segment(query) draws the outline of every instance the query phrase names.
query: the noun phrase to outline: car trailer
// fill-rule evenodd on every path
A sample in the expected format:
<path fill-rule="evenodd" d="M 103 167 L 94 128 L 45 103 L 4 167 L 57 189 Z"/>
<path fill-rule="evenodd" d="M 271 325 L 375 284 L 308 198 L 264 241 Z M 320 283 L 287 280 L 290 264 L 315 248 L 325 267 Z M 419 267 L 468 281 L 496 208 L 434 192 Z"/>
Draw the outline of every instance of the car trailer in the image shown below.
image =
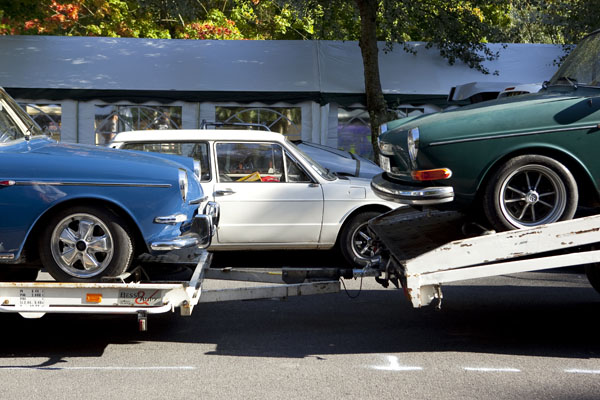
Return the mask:
<path fill-rule="evenodd" d="M 487 231 L 482 227 L 469 221 L 465 215 L 457 212 L 432 210 L 417 211 L 408 207 L 392 211 L 369 221 L 369 227 L 384 249 L 384 256 L 380 266 L 381 276 L 376 278 L 381 284 L 387 287 L 390 281 L 398 287 L 402 284 L 405 294 L 415 308 L 429 305 L 435 300 L 440 308 L 442 297 L 442 284 L 450 282 L 522 272 L 543 270 L 569 266 L 584 265 L 588 279 L 594 288 L 600 293 L 600 214 L 523 229 L 501 232 Z"/>
<path fill-rule="evenodd" d="M 26 318 L 39 318 L 48 313 L 99 314 L 137 314 L 140 331 L 147 331 L 147 315 L 174 312 L 178 307 L 182 316 L 189 316 L 198 303 L 275 298 L 282 298 L 340 292 L 340 276 L 352 277 L 352 269 L 342 270 L 335 268 L 307 268 L 249 269 L 245 270 L 228 268 L 218 269 L 210 269 L 212 254 L 203 250 L 200 255 L 179 257 L 174 264 L 193 265 L 194 269 L 190 279 L 182 281 L 150 280 L 143 267 L 137 267 L 133 271 L 118 277 L 108 278 L 98 283 L 63 283 L 52 281 L 12 282 L 0 282 L 0 313 L 17 313 Z M 239 286 L 222 289 L 203 289 L 203 282 L 208 279 L 229 280 L 250 283 L 269 284 L 261 286 Z M 356 275 L 364 275 L 363 270 L 358 270 Z"/>

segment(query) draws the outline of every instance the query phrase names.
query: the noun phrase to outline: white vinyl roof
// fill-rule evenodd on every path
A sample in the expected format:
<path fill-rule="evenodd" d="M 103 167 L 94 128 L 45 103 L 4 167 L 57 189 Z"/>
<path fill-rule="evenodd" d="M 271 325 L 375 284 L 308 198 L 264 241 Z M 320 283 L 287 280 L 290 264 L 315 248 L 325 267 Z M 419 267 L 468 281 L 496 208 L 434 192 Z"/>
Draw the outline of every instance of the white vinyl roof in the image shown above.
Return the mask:
<path fill-rule="evenodd" d="M 84 37 L 33 36 L 0 36 L 0 86 L 11 88 L 50 89 L 194 91 L 237 92 L 302 92 L 360 94 L 364 93 L 364 80 L 361 54 L 357 42 L 319 41 L 251 41 L 178 40 Z M 453 86 L 473 82 L 539 82 L 549 79 L 557 68 L 552 64 L 562 53 L 561 46 L 538 44 L 510 44 L 504 49 L 501 45 L 490 44 L 492 50 L 500 50 L 500 58 L 493 62 L 486 62 L 485 66 L 492 71 L 499 70 L 499 75 L 484 75 L 460 62 L 450 66 L 435 48 L 426 49 L 424 43 L 414 43 L 418 55 L 406 53 L 401 46 L 396 46 L 391 53 L 380 52 L 380 67 L 383 90 L 388 94 L 446 95 Z"/>

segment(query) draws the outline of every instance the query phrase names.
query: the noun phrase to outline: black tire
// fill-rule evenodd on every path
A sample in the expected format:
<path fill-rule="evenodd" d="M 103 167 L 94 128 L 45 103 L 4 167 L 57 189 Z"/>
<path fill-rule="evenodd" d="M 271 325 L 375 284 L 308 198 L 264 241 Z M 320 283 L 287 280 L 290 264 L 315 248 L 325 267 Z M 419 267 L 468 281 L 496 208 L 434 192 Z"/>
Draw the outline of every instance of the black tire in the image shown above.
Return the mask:
<path fill-rule="evenodd" d="M 380 250 L 374 246 L 372 235 L 366 229 L 368 221 L 382 213 L 369 210 L 355 215 L 349 218 L 344 224 L 340 232 L 338 243 L 340 252 L 344 258 L 350 265 L 362 267 L 379 254 Z"/>
<path fill-rule="evenodd" d="M 585 272 L 588 280 L 593 288 L 600 294 L 600 263 L 593 263 L 585 265 Z"/>
<path fill-rule="evenodd" d="M 96 282 L 107 276 L 116 276 L 127 270 L 131 264 L 134 252 L 133 239 L 126 224 L 118 217 L 112 213 L 97 207 L 78 206 L 60 211 L 52 216 L 41 233 L 39 241 L 39 251 L 42 264 L 54 279 L 60 282 Z"/>
<path fill-rule="evenodd" d="M 499 168 L 491 177 L 486 186 L 483 199 L 483 209 L 488 220 L 497 231 L 502 231 L 530 227 L 573 218 L 578 204 L 578 193 L 577 182 L 569 170 L 561 163 L 549 157 L 538 155 L 523 155 L 511 159 Z"/>

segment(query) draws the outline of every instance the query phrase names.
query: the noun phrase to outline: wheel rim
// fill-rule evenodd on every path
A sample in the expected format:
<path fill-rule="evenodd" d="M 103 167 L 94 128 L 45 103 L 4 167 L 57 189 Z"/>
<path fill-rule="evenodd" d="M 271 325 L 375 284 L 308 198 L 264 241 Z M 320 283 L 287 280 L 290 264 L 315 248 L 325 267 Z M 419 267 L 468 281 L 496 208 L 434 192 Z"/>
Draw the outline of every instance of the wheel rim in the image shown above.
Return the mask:
<path fill-rule="evenodd" d="M 109 229 L 101 219 L 89 214 L 73 214 L 60 221 L 53 231 L 50 242 L 53 259 L 62 270 L 73 277 L 82 278 L 87 278 L 95 276 L 103 272 L 108 266 L 114 254 L 114 248 L 112 236 Z"/>
<path fill-rule="evenodd" d="M 518 228 L 534 226 L 558 221 L 567 206 L 567 192 L 564 182 L 556 172 L 549 168 L 541 165 L 527 165 L 514 170 L 504 181 L 500 190 L 500 206 L 503 216 L 513 225 Z"/>
<path fill-rule="evenodd" d="M 372 236 L 368 230 L 368 223 L 366 222 L 357 227 L 353 232 L 351 238 L 351 246 L 353 254 L 360 259 L 367 260 L 371 259 L 379 254 L 380 250 L 375 246 L 374 240 Z"/>

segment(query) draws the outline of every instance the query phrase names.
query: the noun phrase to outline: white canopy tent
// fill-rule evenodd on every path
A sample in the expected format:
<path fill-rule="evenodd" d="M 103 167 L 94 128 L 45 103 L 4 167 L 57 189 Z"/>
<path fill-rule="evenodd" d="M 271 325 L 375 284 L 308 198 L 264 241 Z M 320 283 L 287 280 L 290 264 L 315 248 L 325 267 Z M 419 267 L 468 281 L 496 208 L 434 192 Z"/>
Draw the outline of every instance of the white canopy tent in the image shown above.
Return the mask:
<path fill-rule="evenodd" d="M 92 136 L 82 131 L 89 130 L 93 111 L 86 110 L 86 105 L 127 103 L 146 104 L 180 104 L 184 109 L 183 127 L 196 127 L 201 119 L 214 117 L 214 104 L 262 105 L 297 105 L 302 107 L 302 139 L 335 146 L 338 126 L 337 107 L 364 106 L 364 80 L 361 54 L 357 42 L 317 41 L 244 41 L 174 40 L 86 37 L 25 36 L 0 36 L 0 84 L 18 99 L 25 101 L 59 102 L 63 107 L 62 130 L 64 140 L 92 142 Z M 554 61 L 563 54 L 560 46 L 536 44 L 489 45 L 500 52 L 499 60 L 483 63 L 491 71 L 498 71 L 498 75 L 485 75 L 459 62 L 450 66 L 435 48 L 427 49 L 424 43 L 411 43 L 418 54 L 409 54 L 398 45 L 390 52 L 383 52 L 385 44 L 381 42 L 380 63 L 382 86 L 387 99 L 395 104 L 446 105 L 446 97 L 452 87 L 471 82 L 506 82 L 523 83 L 540 82 L 550 78 L 556 68 Z"/>

